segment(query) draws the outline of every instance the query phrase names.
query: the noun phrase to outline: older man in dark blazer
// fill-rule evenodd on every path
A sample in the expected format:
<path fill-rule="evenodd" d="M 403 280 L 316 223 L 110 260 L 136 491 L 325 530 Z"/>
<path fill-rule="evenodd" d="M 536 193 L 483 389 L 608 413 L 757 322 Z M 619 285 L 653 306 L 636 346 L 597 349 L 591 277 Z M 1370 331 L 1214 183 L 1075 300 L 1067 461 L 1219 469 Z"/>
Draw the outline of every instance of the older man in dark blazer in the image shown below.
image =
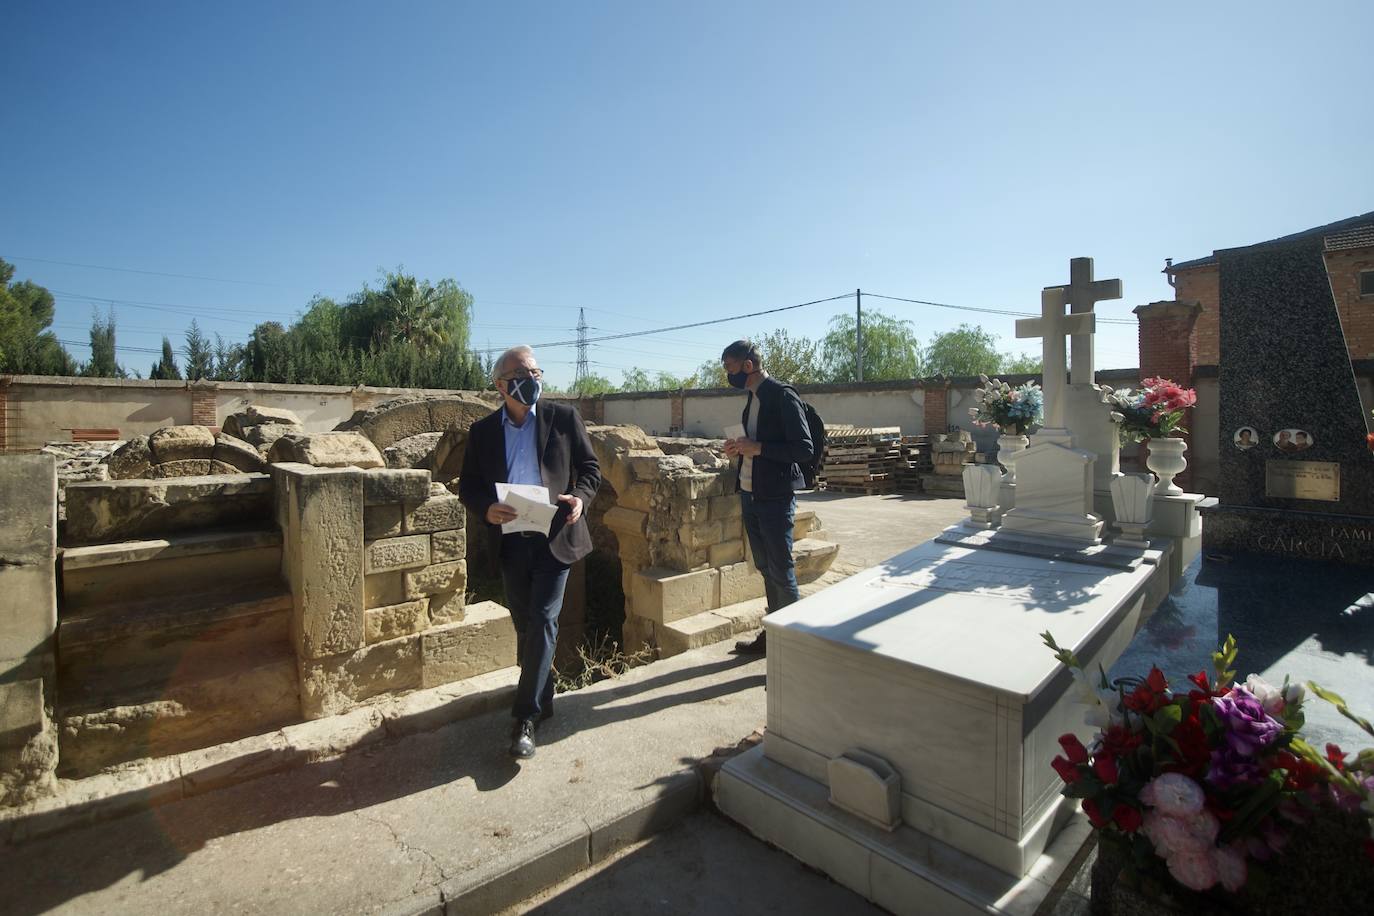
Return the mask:
<path fill-rule="evenodd" d="M 517 632 L 518 660 L 521 670 L 514 706 L 510 753 L 519 759 L 535 754 L 534 729 L 553 714 L 554 685 L 551 670 L 564 591 L 570 565 L 590 553 L 593 544 L 583 515 L 598 490 L 602 475 L 580 416 L 571 407 L 540 401 L 543 375 L 529 346 L 509 348 L 494 364 L 494 379 L 505 405 L 472 425 L 468 436 L 458 491 L 464 505 L 486 521 L 500 558 L 507 602 Z M 541 485 L 557 496 L 558 511 L 547 534 L 526 532 L 503 535 L 499 526 L 516 518 L 516 510 L 497 499 L 496 483 Z"/>

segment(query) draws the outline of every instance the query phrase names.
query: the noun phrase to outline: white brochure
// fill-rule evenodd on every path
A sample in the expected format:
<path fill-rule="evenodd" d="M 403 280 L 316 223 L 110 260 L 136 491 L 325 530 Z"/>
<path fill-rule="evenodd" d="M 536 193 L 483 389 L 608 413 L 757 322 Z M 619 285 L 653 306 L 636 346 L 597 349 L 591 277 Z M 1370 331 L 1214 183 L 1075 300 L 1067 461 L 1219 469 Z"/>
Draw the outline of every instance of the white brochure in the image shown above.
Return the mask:
<path fill-rule="evenodd" d="M 549 491 L 543 486 L 516 484 L 496 483 L 497 500 L 516 509 L 517 515 L 515 519 L 502 525 L 502 534 L 529 532 L 547 534 L 557 511 L 557 506 L 550 503 Z"/>
<path fill-rule="evenodd" d="M 745 438 L 746 434 L 745 427 L 741 424 L 735 424 L 724 427 L 725 439 L 732 439 Z"/>

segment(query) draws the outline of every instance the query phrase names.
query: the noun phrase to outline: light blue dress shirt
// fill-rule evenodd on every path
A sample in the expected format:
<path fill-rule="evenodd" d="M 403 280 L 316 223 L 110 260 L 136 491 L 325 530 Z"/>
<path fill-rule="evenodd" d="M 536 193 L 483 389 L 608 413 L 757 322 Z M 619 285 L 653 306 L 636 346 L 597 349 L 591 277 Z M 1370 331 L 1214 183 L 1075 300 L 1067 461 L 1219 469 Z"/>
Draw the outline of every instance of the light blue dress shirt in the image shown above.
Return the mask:
<path fill-rule="evenodd" d="M 502 410 L 507 477 L 508 483 L 543 486 L 537 451 L 537 430 L 536 405 L 532 405 L 522 426 L 515 426 L 504 406 Z"/>

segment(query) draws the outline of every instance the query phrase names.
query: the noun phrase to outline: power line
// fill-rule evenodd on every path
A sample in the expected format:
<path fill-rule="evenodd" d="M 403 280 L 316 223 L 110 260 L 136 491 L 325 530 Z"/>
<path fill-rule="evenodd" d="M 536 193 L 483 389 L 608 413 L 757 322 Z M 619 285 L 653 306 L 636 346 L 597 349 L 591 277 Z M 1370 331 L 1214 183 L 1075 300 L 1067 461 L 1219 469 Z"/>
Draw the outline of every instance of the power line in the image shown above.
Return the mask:
<path fill-rule="evenodd" d="M 284 287 L 285 284 L 239 279 L 232 279 L 195 275 L 188 275 L 173 273 L 97 265 L 41 258 L 21 256 L 8 256 L 12 260 L 28 261 L 65 266 L 172 278 L 197 280 L 235 284 Z"/>
<path fill-rule="evenodd" d="M 1040 317 L 1038 313 L 1022 312 L 975 307 L 898 297 L 872 293 L 862 294 L 870 297 L 957 310 L 1017 317 L 1025 317 L 1036 318 Z M 1098 316 L 1097 321 L 1101 323 L 1134 325 L 1138 323 L 1131 319 L 1115 319 Z"/>
<path fill-rule="evenodd" d="M 577 339 L 536 344 L 530 346 L 537 348 L 551 348 L 594 343 L 605 341 L 644 336 L 735 321 L 758 316 L 782 312 L 848 297 L 850 294 L 846 294 L 792 305 L 733 316 L 661 328 L 653 330 L 630 332 L 593 338 L 588 338 L 583 341 Z M 490 353 L 501 352 L 502 348 L 488 348 L 475 351 L 481 353 Z"/>

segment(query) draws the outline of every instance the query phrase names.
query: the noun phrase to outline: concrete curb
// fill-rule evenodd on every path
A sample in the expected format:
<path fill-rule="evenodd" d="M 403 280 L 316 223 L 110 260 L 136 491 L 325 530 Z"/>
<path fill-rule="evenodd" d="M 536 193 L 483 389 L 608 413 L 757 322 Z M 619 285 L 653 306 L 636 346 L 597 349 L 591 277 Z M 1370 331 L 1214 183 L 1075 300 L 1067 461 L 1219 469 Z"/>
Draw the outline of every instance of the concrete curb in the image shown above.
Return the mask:
<path fill-rule="evenodd" d="M 519 668 L 509 667 L 466 680 L 383 700 L 342 714 L 287 726 L 272 732 L 166 757 L 145 758 L 81 780 L 60 780 L 56 794 L 16 808 L 0 809 L 0 845 L 11 845 L 111 819 L 272 774 L 333 758 L 354 750 L 424 732 L 509 705 L 514 694 Z"/>
<path fill-rule="evenodd" d="M 695 768 L 661 777 L 648 797 L 639 797 L 622 808 L 591 819 L 580 819 L 548 833 L 519 851 L 516 857 L 488 863 L 380 910 L 381 916 L 456 916 L 485 916 L 506 910 L 533 895 L 609 858 L 622 847 L 646 839 L 671 827 L 703 805 L 703 775 Z"/>

